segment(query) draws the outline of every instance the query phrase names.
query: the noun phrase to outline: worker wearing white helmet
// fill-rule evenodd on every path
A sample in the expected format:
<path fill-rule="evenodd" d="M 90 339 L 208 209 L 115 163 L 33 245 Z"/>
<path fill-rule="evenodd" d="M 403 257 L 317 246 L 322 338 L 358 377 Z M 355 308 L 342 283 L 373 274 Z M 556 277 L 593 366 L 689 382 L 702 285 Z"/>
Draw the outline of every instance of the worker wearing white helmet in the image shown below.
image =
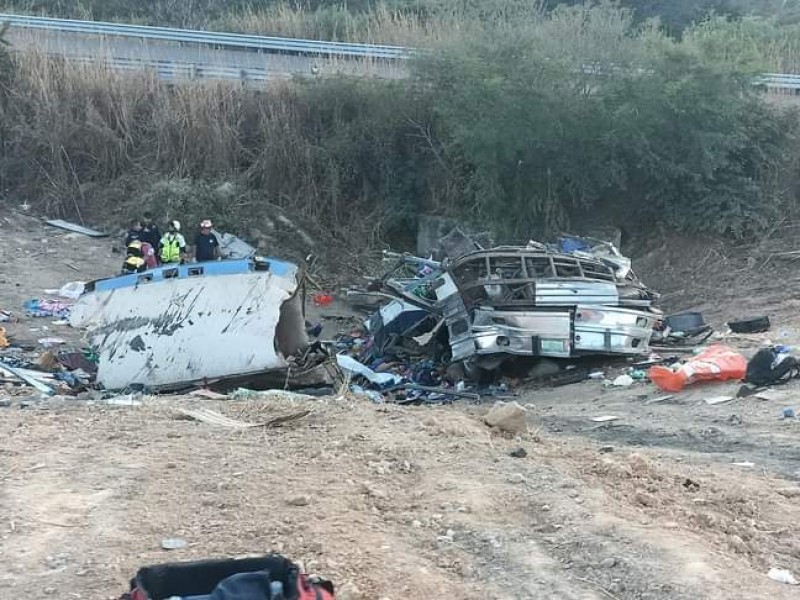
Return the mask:
<path fill-rule="evenodd" d="M 161 246 L 161 262 L 165 264 L 185 263 L 186 247 L 185 239 L 180 232 L 181 225 L 178 220 L 169 221 L 167 233 L 161 239 L 160 248 Z"/>
<path fill-rule="evenodd" d="M 195 239 L 195 260 L 198 262 L 212 261 L 218 259 L 220 255 L 219 250 L 219 240 L 212 230 L 213 225 L 210 219 L 203 219 L 199 226 L 199 231 Z"/>

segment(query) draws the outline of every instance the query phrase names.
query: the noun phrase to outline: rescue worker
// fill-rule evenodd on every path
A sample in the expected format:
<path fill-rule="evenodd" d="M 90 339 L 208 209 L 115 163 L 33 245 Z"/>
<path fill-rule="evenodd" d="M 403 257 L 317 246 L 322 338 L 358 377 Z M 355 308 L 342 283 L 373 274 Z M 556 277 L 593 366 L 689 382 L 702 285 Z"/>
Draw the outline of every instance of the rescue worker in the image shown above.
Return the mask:
<path fill-rule="evenodd" d="M 144 239 L 142 223 L 138 220 L 136 220 L 131 223 L 131 226 L 126 235 L 125 242 L 126 246 L 135 241 Z"/>
<path fill-rule="evenodd" d="M 144 242 L 149 243 L 154 251 L 155 259 L 158 262 L 160 258 L 160 249 L 161 233 L 150 212 L 144 212 L 142 223 L 143 225 L 140 239 Z"/>
<path fill-rule="evenodd" d="M 185 262 L 186 248 L 185 238 L 180 233 L 181 226 L 179 221 L 173 219 L 169 224 L 167 233 L 160 239 L 160 256 L 162 264 L 182 264 Z"/>
<path fill-rule="evenodd" d="M 127 256 L 136 256 L 143 259 L 148 269 L 152 269 L 158 267 L 158 262 L 155 255 L 155 251 L 149 243 L 145 241 L 140 241 L 136 240 L 128 244 L 127 249 Z"/>
<path fill-rule="evenodd" d="M 146 264 L 142 258 L 134 256 L 130 256 L 126 258 L 123 264 L 122 274 L 124 275 L 138 273 L 144 273 L 147 269 Z"/>
<path fill-rule="evenodd" d="M 135 256 L 143 259 L 142 246 L 142 242 L 138 240 L 133 240 L 127 244 L 126 251 L 126 257 Z"/>
<path fill-rule="evenodd" d="M 147 265 L 142 255 L 142 242 L 136 240 L 127 245 L 127 255 L 122 267 L 122 275 L 137 273 L 141 273 L 147 270 Z"/>
<path fill-rule="evenodd" d="M 122 275 L 129 275 L 132 273 L 144 273 L 147 269 L 147 261 L 145 260 L 142 248 L 144 246 L 150 247 L 150 243 L 133 240 L 126 249 L 126 253 L 125 262 L 122 263 Z"/>
<path fill-rule="evenodd" d="M 208 218 L 200 222 L 199 232 L 195 239 L 195 261 L 201 262 L 217 260 L 220 256 L 219 247 L 219 241 L 212 231 L 213 224 Z"/>

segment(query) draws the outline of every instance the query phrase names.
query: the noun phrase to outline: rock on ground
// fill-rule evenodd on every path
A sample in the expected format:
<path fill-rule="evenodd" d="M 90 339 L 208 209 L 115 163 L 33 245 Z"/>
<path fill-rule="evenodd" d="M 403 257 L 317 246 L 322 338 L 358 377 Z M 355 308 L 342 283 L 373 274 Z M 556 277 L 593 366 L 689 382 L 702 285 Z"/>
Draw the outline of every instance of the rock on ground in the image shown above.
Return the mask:
<path fill-rule="evenodd" d="M 516 402 L 506 403 L 498 400 L 484 417 L 484 421 L 491 427 L 495 427 L 502 431 L 510 433 L 522 433 L 527 432 L 527 410 Z"/>

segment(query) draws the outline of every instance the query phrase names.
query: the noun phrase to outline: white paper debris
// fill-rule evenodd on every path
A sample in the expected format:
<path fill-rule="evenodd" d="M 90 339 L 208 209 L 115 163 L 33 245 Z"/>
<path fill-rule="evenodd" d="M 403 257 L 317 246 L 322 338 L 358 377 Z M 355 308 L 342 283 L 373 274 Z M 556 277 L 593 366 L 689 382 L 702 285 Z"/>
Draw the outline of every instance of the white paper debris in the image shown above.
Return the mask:
<path fill-rule="evenodd" d="M 798 582 L 795 578 L 791 572 L 785 569 L 775 568 L 771 568 L 768 573 L 768 577 L 773 580 L 782 583 L 792 585 L 798 585 Z"/>
<path fill-rule="evenodd" d="M 600 416 L 591 418 L 591 421 L 601 423 L 614 421 L 619 419 L 621 417 L 610 415 L 602 415 L 604 416 Z"/>
<path fill-rule="evenodd" d="M 705 398 L 706 404 L 711 405 L 715 405 L 729 402 L 733 400 L 733 396 L 717 396 L 713 397 Z"/>
<path fill-rule="evenodd" d="M 633 378 L 628 375 L 622 375 L 617 377 L 617 378 L 613 380 L 612 385 L 616 387 L 627 387 L 632 386 L 634 382 Z"/>

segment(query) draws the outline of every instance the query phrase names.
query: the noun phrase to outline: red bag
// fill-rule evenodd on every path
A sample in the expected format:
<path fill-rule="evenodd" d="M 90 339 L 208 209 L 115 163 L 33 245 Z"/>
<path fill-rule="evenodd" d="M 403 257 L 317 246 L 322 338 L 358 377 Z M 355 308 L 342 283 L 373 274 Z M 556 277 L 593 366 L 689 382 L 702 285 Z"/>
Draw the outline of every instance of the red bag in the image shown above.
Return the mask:
<path fill-rule="evenodd" d="M 648 373 L 649 379 L 662 390 L 670 392 L 678 392 L 688 385 L 701 381 L 713 381 L 740 380 L 744 379 L 747 368 L 747 359 L 737 352 L 725 346 L 715 345 L 709 347 L 674 371 L 668 367 L 660 366 L 651 367 Z"/>

